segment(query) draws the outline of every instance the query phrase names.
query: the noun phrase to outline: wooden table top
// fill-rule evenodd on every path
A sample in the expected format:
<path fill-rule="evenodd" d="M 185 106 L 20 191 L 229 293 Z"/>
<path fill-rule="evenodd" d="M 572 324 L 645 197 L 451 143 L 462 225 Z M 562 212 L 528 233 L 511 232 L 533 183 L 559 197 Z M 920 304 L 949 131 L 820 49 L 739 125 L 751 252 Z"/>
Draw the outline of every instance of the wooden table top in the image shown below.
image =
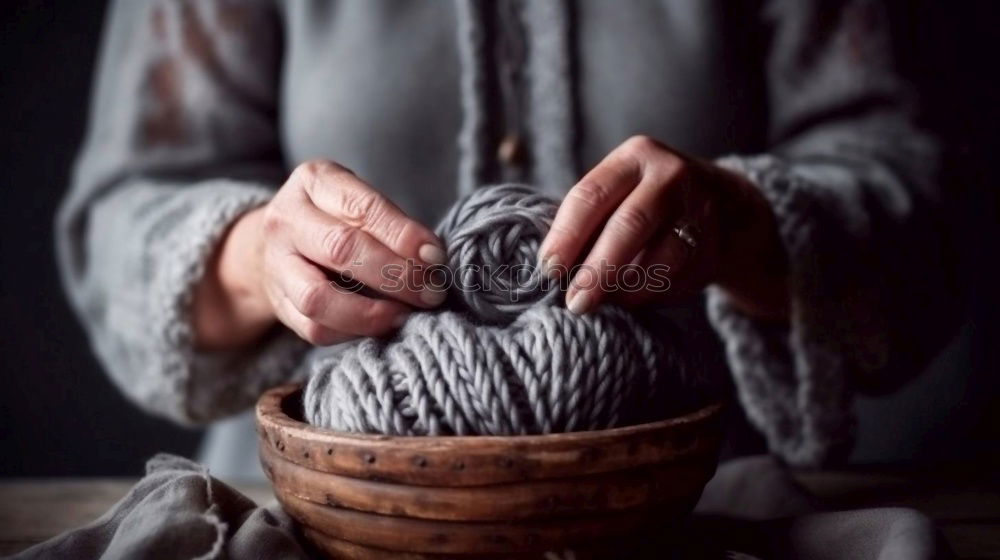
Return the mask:
<path fill-rule="evenodd" d="M 844 509 L 884 506 L 903 506 L 920 510 L 933 519 L 959 557 L 971 559 L 1000 558 L 1000 475 L 954 475 L 879 472 L 870 471 L 820 471 L 799 473 L 795 476 L 807 489 L 833 508 Z M 136 478 L 102 478 L 80 479 L 53 478 L 49 479 L 0 479 L 0 555 L 12 554 L 69 529 L 81 526 L 97 518 L 128 492 Z M 231 484 L 261 505 L 274 499 L 270 487 L 263 484 Z"/>

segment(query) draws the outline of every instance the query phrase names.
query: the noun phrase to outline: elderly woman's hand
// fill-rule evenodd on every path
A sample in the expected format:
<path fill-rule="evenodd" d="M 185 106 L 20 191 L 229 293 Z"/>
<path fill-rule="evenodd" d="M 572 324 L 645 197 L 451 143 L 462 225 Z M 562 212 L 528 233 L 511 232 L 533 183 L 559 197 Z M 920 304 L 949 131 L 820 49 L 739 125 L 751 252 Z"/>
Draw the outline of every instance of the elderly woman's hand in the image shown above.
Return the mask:
<path fill-rule="evenodd" d="M 235 223 L 195 294 L 194 315 L 196 342 L 201 348 L 232 348 L 251 343 L 272 326 L 276 318 L 313 345 L 328 345 L 357 336 L 382 336 L 398 327 L 413 307 L 430 308 L 443 302 L 445 293 L 421 288 L 419 265 L 443 264 L 446 256 L 436 236 L 347 169 L 332 162 L 314 161 L 299 165 L 267 206 L 249 213 Z M 339 288 L 329 279 L 338 277 L 381 293 L 370 295 L 352 288 Z"/>
<path fill-rule="evenodd" d="M 669 303 L 697 292 L 713 282 L 727 290 L 745 311 L 759 317 L 780 319 L 787 313 L 787 266 L 770 207 L 759 191 L 744 178 L 707 162 L 688 157 L 648 137 L 637 135 L 615 149 L 568 192 L 539 251 L 540 264 L 551 277 L 570 277 L 566 298 L 568 309 L 583 314 L 608 299 L 631 306 L 648 302 Z"/>

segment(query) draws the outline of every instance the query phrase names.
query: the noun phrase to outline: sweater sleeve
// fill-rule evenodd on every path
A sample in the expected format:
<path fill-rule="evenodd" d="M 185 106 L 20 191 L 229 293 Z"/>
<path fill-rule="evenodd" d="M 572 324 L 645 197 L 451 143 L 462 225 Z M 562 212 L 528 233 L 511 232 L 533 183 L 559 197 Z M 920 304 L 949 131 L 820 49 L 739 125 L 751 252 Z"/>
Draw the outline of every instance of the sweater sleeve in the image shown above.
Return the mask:
<path fill-rule="evenodd" d="M 918 371 L 940 344 L 955 319 L 942 249 L 944 234 L 937 181 L 938 147 L 913 126 L 907 89 L 894 71 L 885 17 L 879 3 L 872 0 L 825 1 L 773 0 L 765 5 L 763 16 L 770 40 L 766 62 L 772 149 L 767 155 L 730 156 L 717 161 L 721 166 L 745 175 L 758 186 L 772 207 L 789 261 L 791 314 L 789 325 L 764 324 L 742 314 L 720 288 L 710 288 L 707 301 L 710 321 L 722 337 L 740 401 L 753 424 L 765 435 L 771 450 L 793 464 L 814 465 L 845 458 L 853 442 L 852 394 L 857 390 L 887 391 Z"/>
<path fill-rule="evenodd" d="M 272 7 L 258 2 L 219 0 L 117 0 L 110 7 L 91 107 L 90 124 L 70 187 L 56 220 L 57 259 L 70 302 L 85 326 L 95 353 L 118 387 L 143 408 L 183 423 L 205 422 L 247 408 L 263 389 L 288 379 L 306 347 L 285 331 L 277 332 L 249 352 L 205 353 L 194 350 L 190 309 L 193 291 L 223 234 L 238 216 L 268 201 L 284 174 L 277 137 L 275 113 L 280 55 L 280 27 Z"/>

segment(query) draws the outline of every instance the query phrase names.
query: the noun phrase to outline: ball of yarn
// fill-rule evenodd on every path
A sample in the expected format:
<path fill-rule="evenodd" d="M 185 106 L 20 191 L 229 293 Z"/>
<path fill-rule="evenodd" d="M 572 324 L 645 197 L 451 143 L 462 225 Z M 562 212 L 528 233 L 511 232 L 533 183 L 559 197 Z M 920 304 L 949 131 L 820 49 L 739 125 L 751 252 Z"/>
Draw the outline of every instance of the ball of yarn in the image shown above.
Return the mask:
<path fill-rule="evenodd" d="M 448 272 L 451 283 L 451 305 L 468 312 L 481 321 L 508 322 L 535 304 L 556 304 L 560 292 L 548 284 L 537 265 L 537 255 L 540 244 L 554 217 L 557 205 L 553 199 L 524 185 L 509 184 L 476 190 L 451 209 L 436 230 L 448 249 Z"/>
<path fill-rule="evenodd" d="M 535 266 L 538 245 L 547 231 L 558 202 L 523 185 L 502 185 L 477 190 L 454 206 L 437 229 L 447 246 L 452 277 L 448 310 L 414 313 L 393 339 L 366 338 L 336 349 L 315 361 L 303 398 L 305 418 L 314 425 L 343 431 L 399 435 L 516 435 L 602 429 L 660 419 L 674 411 L 684 372 L 678 338 L 669 323 L 646 320 L 609 304 L 581 317 L 562 308 L 559 287 L 544 282 Z M 517 267 L 513 273 L 483 275 L 484 267 Z"/>

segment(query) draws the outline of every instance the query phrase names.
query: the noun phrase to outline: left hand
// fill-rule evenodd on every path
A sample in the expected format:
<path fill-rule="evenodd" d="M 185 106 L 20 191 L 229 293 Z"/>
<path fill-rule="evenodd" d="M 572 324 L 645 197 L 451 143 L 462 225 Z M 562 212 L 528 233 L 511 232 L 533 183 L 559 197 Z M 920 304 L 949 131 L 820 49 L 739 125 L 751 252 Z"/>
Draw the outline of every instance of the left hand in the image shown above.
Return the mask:
<path fill-rule="evenodd" d="M 634 136 L 616 148 L 568 192 L 539 251 L 540 263 L 551 277 L 571 275 L 565 302 L 572 312 L 584 314 L 608 299 L 627 306 L 649 303 L 672 303 L 689 296 L 714 283 L 724 287 L 743 310 L 759 318 L 782 319 L 787 315 L 787 262 L 770 206 L 758 189 L 741 176 L 704 161 L 688 157 L 646 136 Z"/>

